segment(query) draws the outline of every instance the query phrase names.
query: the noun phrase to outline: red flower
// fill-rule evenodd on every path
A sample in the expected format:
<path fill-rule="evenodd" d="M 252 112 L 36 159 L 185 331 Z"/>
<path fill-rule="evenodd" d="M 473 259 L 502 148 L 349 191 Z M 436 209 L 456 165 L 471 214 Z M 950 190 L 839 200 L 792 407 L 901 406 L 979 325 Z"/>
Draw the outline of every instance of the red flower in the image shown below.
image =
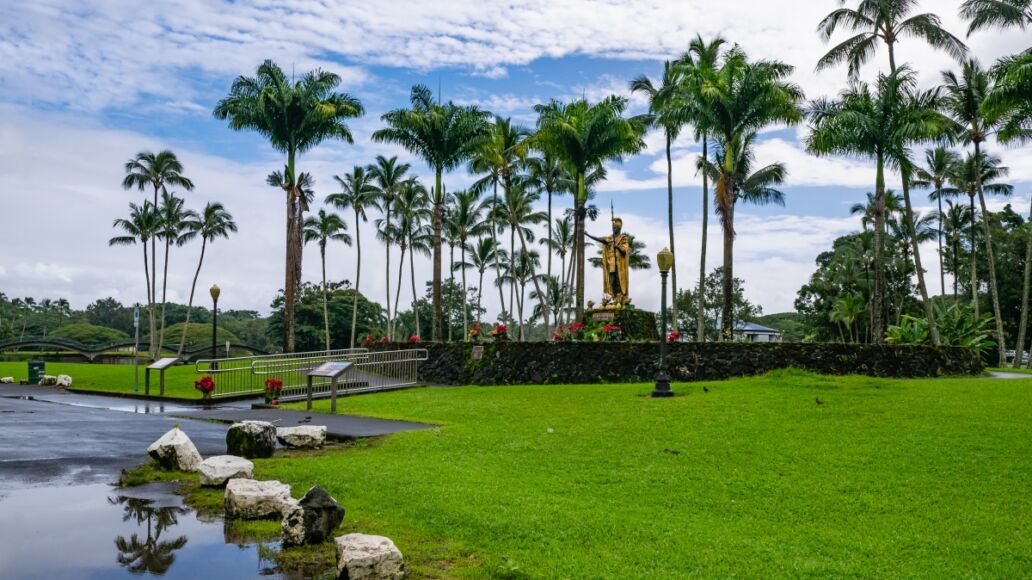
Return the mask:
<path fill-rule="evenodd" d="M 211 393 L 215 389 L 215 384 L 213 380 L 209 375 L 205 375 L 200 379 L 194 382 L 195 389 L 200 391 L 205 394 Z"/>
<path fill-rule="evenodd" d="M 604 331 L 607 333 L 616 332 L 620 332 L 621 329 L 619 325 L 612 325 L 606 324 L 604 327 Z"/>
<path fill-rule="evenodd" d="M 265 381 L 266 390 L 271 391 L 278 391 L 282 390 L 283 386 L 283 382 L 281 380 L 274 378 L 270 378 Z"/>
<path fill-rule="evenodd" d="M 374 341 L 375 340 L 372 334 L 367 334 L 363 339 L 361 343 L 363 346 L 367 346 L 371 345 Z"/>
<path fill-rule="evenodd" d="M 410 344 L 411 343 L 420 343 L 420 337 L 417 335 L 412 335 L 409 339 Z"/>
<path fill-rule="evenodd" d="M 578 332 L 584 329 L 584 324 L 581 322 L 577 322 L 569 325 L 568 328 L 569 332 Z"/>
<path fill-rule="evenodd" d="M 385 336 L 378 340 L 379 344 L 380 344 L 384 345 L 389 344 L 390 341 L 388 337 L 386 336 Z"/>
<path fill-rule="evenodd" d="M 668 335 L 668 341 L 669 343 L 673 343 L 677 341 L 681 338 L 681 334 L 679 332 L 675 331 L 671 331 Z"/>

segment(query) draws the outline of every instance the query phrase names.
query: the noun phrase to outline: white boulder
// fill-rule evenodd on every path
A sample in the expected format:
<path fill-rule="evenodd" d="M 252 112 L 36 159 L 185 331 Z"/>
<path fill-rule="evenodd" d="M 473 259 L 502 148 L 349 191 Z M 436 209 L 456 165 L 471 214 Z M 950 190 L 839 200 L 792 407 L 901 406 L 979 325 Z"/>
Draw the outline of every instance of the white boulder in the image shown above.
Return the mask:
<path fill-rule="evenodd" d="M 147 450 L 149 456 L 158 462 L 164 469 L 177 469 L 183 471 L 197 471 L 203 459 L 190 439 L 180 428 L 176 426 L 150 445 Z"/>
<path fill-rule="evenodd" d="M 281 517 L 293 509 L 297 503 L 290 495 L 290 486 L 275 480 L 267 481 L 258 481 L 251 479 L 238 478 L 229 480 L 226 485 L 224 500 L 226 516 L 232 518 L 255 519 L 274 517 Z"/>
<path fill-rule="evenodd" d="M 57 385 L 57 377 L 52 375 L 43 375 L 39 380 L 39 385 L 44 386 L 53 386 Z"/>
<path fill-rule="evenodd" d="M 300 425 L 302 426 L 284 427 L 277 428 L 277 438 L 281 444 L 291 447 L 304 448 L 315 448 L 320 447 L 325 443 L 327 432 L 327 426 L 320 426 Z"/>
<path fill-rule="evenodd" d="M 254 466 L 252 462 L 242 458 L 230 455 L 220 455 L 205 459 L 199 466 L 200 484 L 204 486 L 218 487 L 226 484 L 229 479 L 240 478 L 249 479 L 253 478 Z"/>
<path fill-rule="evenodd" d="M 56 381 L 56 385 L 60 387 L 66 388 L 72 385 L 72 376 L 62 374 L 57 376 Z"/>
<path fill-rule="evenodd" d="M 338 578 L 347 580 L 380 579 L 402 579 L 405 575 L 405 568 L 402 554 L 388 537 L 353 533 L 335 538 L 336 545 Z"/>
<path fill-rule="evenodd" d="M 0 378 L 0 383 L 5 384 L 12 384 L 15 382 L 14 377 L 4 377 Z"/>

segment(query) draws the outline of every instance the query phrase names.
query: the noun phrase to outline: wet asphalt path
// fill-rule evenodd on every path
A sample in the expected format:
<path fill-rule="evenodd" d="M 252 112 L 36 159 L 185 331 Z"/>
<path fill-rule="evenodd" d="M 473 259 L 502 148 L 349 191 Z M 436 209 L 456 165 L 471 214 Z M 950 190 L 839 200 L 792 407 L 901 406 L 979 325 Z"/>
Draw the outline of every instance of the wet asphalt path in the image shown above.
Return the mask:
<path fill-rule="evenodd" d="M 4 389 L 0 394 L 0 489 L 6 486 L 65 485 L 115 482 L 122 469 L 135 466 L 145 461 L 147 446 L 178 423 L 194 442 L 203 457 L 225 453 L 225 435 L 228 425 L 174 418 L 163 414 L 147 413 L 147 406 L 125 405 L 119 410 L 84 406 L 72 403 L 17 398 L 13 389 Z"/>

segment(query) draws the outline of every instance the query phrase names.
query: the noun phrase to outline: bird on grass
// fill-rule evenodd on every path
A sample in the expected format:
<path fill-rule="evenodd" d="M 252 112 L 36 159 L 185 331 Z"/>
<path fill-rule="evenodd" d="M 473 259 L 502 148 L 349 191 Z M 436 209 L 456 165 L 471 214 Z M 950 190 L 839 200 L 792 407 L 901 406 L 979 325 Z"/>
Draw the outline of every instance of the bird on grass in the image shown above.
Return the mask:
<path fill-rule="evenodd" d="M 678 455 L 682 452 L 679 450 L 669 448 L 665 448 L 667 449 L 664 449 L 664 452 L 674 455 Z"/>
<path fill-rule="evenodd" d="M 819 397 L 814 400 L 816 400 L 816 404 L 819 406 L 824 404 L 822 400 Z"/>
<path fill-rule="evenodd" d="M 709 391 L 708 387 L 704 386 L 703 387 L 704 392 L 708 393 Z"/>

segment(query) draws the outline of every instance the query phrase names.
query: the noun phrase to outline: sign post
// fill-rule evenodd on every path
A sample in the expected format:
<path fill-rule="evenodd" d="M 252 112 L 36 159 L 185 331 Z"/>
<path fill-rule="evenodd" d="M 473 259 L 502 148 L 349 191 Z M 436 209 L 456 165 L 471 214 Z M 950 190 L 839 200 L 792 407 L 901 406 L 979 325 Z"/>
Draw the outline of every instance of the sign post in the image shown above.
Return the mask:
<path fill-rule="evenodd" d="M 140 315 L 139 306 L 134 307 L 133 319 L 135 339 L 134 348 L 134 394 L 138 394 L 139 380 L 138 354 L 139 344 L 139 317 Z"/>
<path fill-rule="evenodd" d="M 331 409 L 331 413 L 336 413 L 336 407 L 337 389 L 339 377 L 345 373 L 352 365 L 352 362 L 342 361 L 340 362 L 327 362 L 323 363 L 309 371 L 307 377 L 306 400 L 306 409 L 311 411 L 313 396 L 313 377 L 328 378 L 330 381 Z"/>

